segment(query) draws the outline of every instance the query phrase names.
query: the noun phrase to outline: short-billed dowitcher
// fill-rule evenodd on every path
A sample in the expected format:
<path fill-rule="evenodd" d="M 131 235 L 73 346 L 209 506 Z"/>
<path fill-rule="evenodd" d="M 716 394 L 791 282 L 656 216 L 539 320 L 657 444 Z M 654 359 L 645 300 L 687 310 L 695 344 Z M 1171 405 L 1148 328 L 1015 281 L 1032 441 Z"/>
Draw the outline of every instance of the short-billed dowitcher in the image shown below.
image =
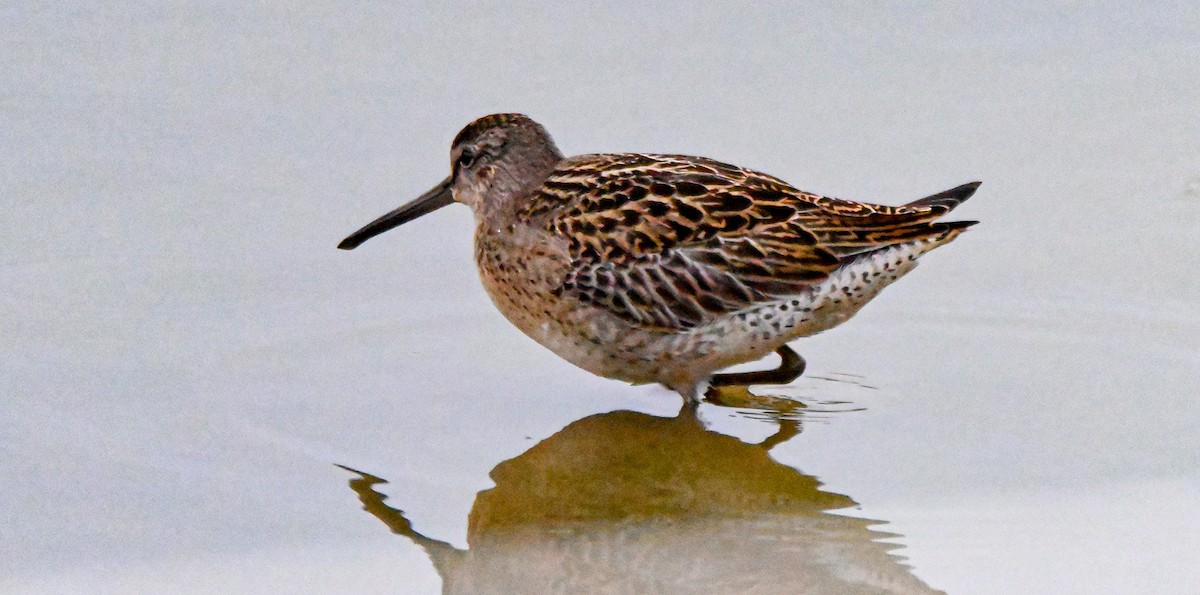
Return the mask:
<path fill-rule="evenodd" d="M 520 330 L 567 361 L 600 376 L 637 383 L 660 383 L 695 401 L 701 384 L 787 383 L 801 374 L 806 363 L 785 343 L 832 328 L 848 319 L 885 287 L 912 269 L 920 255 L 950 241 L 975 221 L 934 221 L 971 196 L 979 185 L 976 181 L 898 207 L 861 203 L 806 193 L 770 175 L 700 157 L 646 154 L 595 154 L 564 158 L 545 129 L 522 114 L 494 114 L 473 121 L 458 134 L 451 145 L 451 175 L 420 197 L 382 216 L 343 240 L 338 248 L 350 250 L 372 237 L 456 201 L 468 205 L 476 215 L 475 256 L 484 286 L 499 310 Z M 712 376 L 718 370 L 772 353 L 779 352 L 783 363 L 775 370 Z"/>

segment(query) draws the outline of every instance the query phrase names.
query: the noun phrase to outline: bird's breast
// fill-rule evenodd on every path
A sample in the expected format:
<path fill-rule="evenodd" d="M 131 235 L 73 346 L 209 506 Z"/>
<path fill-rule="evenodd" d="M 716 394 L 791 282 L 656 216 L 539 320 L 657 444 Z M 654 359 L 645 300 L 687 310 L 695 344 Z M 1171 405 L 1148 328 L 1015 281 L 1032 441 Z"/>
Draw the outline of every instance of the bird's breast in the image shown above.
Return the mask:
<path fill-rule="evenodd" d="M 550 233 L 518 225 L 496 229 L 480 226 L 475 237 L 475 255 L 482 283 L 499 310 L 515 325 L 527 334 L 543 343 L 539 327 L 564 319 L 566 303 L 559 297 L 558 291 L 571 263 L 564 243 Z"/>

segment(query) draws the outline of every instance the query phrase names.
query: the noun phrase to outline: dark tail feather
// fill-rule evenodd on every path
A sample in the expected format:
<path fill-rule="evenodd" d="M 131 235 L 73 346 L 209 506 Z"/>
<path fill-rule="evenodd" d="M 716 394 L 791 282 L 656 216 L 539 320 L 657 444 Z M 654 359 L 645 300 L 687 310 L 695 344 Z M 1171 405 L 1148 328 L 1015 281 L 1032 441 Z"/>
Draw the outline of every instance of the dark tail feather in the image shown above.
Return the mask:
<path fill-rule="evenodd" d="M 908 203 L 906 206 L 915 207 L 942 207 L 947 211 L 951 210 L 966 200 L 973 195 L 982 182 L 976 181 Z"/>
<path fill-rule="evenodd" d="M 977 224 L 979 221 L 949 221 L 947 222 L 938 222 L 931 225 L 936 228 L 947 231 L 951 231 L 965 229 Z"/>
<path fill-rule="evenodd" d="M 953 239 L 964 230 L 978 223 L 978 221 L 953 221 L 945 222 L 939 221 L 925 225 L 925 233 L 907 238 L 905 241 L 891 241 L 873 246 L 856 252 L 847 252 L 839 254 L 842 266 L 848 266 L 858 259 L 869 257 L 873 254 L 906 243 L 934 240 L 935 244 L 921 250 L 921 254 Z"/>

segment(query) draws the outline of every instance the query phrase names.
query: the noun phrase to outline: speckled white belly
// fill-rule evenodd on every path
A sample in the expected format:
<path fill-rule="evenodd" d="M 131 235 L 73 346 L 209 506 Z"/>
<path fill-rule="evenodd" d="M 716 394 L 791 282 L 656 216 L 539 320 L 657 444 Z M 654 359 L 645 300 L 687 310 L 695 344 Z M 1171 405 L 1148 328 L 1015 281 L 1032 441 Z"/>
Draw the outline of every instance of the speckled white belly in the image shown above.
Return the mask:
<path fill-rule="evenodd" d="M 947 240 L 938 238 L 893 246 L 864 255 L 835 271 L 829 278 L 799 294 L 764 303 L 727 316 L 711 324 L 672 338 L 664 338 L 663 350 L 676 352 L 682 356 L 675 364 L 677 369 L 666 375 L 681 377 L 681 369 L 687 369 L 686 376 L 700 381 L 719 369 L 763 357 L 791 340 L 816 334 L 834 327 L 848 320 L 883 289 L 913 269 L 919 256 Z"/>
<path fill-rule="evenodd" d="M 674 387 L 701 382 L 719 369 L 764 357 L 789 341 L 821 332 L 845 322 L 885 287 L 915 268 L 918 256 L 946 241 L 946 237 L 893 246 L 866 254 L 836 270 L 830 277 L 798 294 L 763 303 L 724 316 L 710 324 L 681 333 L 664 333 L 641 328 L 601 311 L 579 305 L 567 308 L 564 301 L 541 313 L 529 309 L 530 296 L 491 291 L 498 308 L 531 338 L 575 365 L 601 376 L 635 382 L 658 382 Z M 485 272 L 485 284 L 490 288 L 513 286 L 488 279 Z M 547 295 L 541 303 L 552 303 Z"/>

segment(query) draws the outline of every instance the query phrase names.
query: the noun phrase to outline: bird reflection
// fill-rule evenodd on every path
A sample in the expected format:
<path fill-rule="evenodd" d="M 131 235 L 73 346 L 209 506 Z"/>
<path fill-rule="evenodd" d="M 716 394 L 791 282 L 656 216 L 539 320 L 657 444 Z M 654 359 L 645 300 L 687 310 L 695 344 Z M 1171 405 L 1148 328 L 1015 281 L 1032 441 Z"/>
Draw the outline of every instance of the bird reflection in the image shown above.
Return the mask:
<path fill-rule="evenodd" d="M 799 433 L 801 420 L 794 409 L 778 408 L 779 431 L 756 445 L 707 429 L 692 406 L 685 406 L 674 419 L 623 410 L 579 419 L 517 457 L 497 465 L 490 475 L 496 487 L 478 493 L 468 519 L 468 549 L 464 550 L 418 532 L 400 510 L 389 507 L 374 486 L 386 481 L 362 471 L 349 483 L 367 510 L 392 530 L 424 548 L 441 576 L 445 593 L 935 593 L 888 552 L 898 546 L 877 541 L 894 535 L 870 529 L 877 522 L 827 512 L 857 505 L 849 496 L 823 491 L 818 480 L 770 458 L 768 450 Z M 709 393 L 709 401 L 724 405 L 746 394 Z"/>

